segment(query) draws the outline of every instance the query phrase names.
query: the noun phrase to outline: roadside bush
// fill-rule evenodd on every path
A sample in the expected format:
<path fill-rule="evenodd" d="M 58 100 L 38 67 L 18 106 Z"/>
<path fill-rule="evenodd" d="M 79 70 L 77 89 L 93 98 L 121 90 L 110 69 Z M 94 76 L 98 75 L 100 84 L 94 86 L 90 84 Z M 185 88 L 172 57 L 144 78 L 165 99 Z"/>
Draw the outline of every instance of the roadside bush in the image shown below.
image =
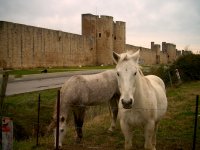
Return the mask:
<path fill-rule="evenodd" d="M 182 82 L 183 81 L 189 81 L 200 80 L 200 55 L 189 54 L 189 55 L 182 56 L 179 58 L 170 66 L 169 71 L 171 72 L 171 76 L 175 76 L 176 75 L 174 70 L 177 69 L 179 70 L 179 73 L 181 77 Z"/>
<path fill-rule="evenodd" d="M 174 84 L 178 83 L 178 80 L 175 69 L 176 70 L 177 68 L 178 70 L 182 81 L 186 82 L 187 81 L 191 81 L 200 80 L 200 55 L 188 54 L 190 55 L 185 55 L 178 58 L 172 65 L 168 66 L 160 65 L 162 66 L 155 66 L 151 68 L 151 70 L 150 74 L 153 74 L 158 76 L 164 81 L 166 85 L 169 85 L 171 81 Z"/>
<path fill-rule="evenodd" d="M 168 66 L 160 65 L 162 66 L 157 66 L 151 67 L 151 72 L 149 73 L 155 75 L 159 77 L 163 80 L 166 85 L 170 82 L 168 70 Z"/>
<path fill-rule="evenodd" d="M 32 93 L 27 93 L 16 95 L 6 97 L 2 113 L 4 117 L 5 116 L 9 117 L 13 119 L 14 135 L 13 135 L 15 140 L 18 141 L 26 139 L 33 137 L 36 137 L 37 132 L 38 102 L 38 97 L 39 93 L 41 94 L 40 111 L 40 131 L 39 135 L 42 136 L 47 132 L 47 128 L 51 120 L 51 116 L 53 112 L 54 103 L 56 95 L 56 89 L 52 89 L 52 90 L 41 91 Z"/>

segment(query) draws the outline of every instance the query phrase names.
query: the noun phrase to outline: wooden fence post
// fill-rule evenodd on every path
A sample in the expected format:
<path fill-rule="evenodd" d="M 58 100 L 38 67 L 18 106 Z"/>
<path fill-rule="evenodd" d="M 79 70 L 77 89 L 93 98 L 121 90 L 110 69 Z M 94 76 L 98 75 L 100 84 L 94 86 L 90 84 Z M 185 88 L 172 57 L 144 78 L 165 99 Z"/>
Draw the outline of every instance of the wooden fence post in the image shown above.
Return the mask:
<path fill-rule="evenodd" d="M 170 82 L 171 88 L 173 86 L 171 76 L 170 72 L 168 70 L 168 74 Z"/>
<path fill-rule="evenodd" d="M 3 111 L 3 105 L 5 96 L 6 90 L 8 79 L 9 73 L 7 71 L 3 71 L 1 72 L 0 70 L 0 134 L 1 132 L 0 137 L 0 141 L 4 140 L 2 139 L 3 135 L 2 129 L 3 123 L 2 125 Z"/>
<path fill-rule="evenodd" d="M 199 95 L 197 95 L 196 98 L 196 105 L 195 114 L 195 118 L 194 131 L 193 142 L 193 146 L 192 150 L 195 150 L 196 148 L 196 134 L 197 130 L 198 118 L 198 107 L 199 99 Z"/>
<path fill-rule="evenodd" d="M 3 117 L 1 121 L 2 123 L 2 133 L 1 131 L 2 135 L 2 150 L 13 150 L 13 122 L 12 118 L 7 117 Z"/>
<path fill-rule="evenodd" d="M 59 127 L 60 113 L 60 90 L 58 90 L 57 95 L 57 121 L 56 125 L 57 123 L 56 128 L 56 150 L 59 150 Z"/>
<path fill-rule="evenodd" d="M 0 103 L 1 107 L 0 105 L 1 111 L 3 107 L 3 102 L 5 97 L 7 84 L 8 80 L 9 74 L 7 71 L 3 71 L 2 76 L 1 78 L 0 76 Z"/>
<path fill-rule="evenodd" d="M 37 121 L 37 133 L 36 142 L 36 146 L 39 146 L 39 138 L 40 124 L 40 106 L 41 100 L 40 95 L 39 93 L 38 100 L 38 114 L 37 118 L 38 116 Z"/>

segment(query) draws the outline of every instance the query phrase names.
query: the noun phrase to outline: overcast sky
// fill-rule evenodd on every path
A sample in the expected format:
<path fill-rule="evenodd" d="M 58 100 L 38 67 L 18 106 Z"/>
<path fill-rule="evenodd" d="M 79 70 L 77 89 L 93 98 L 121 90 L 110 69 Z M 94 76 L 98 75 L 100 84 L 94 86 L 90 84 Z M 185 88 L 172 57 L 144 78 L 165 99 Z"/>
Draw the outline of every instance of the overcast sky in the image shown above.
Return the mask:
<path fill-rule="evenodd" d="M 99 15 L 104 15 L 113 16 L 115 21 L 122 21 L 126 22 L 126 43 L 129 44 L 150 48 L 150 42 L 153 41 L 159 45 L 163 41 L 176 44 L 178 50 L 188 48 L 195 52 L 200 50 L 200 0 L 0 0 L 0 20 L 42 27 L 74 33 L 81 34 L 81 14 L 88 13 Z"/>

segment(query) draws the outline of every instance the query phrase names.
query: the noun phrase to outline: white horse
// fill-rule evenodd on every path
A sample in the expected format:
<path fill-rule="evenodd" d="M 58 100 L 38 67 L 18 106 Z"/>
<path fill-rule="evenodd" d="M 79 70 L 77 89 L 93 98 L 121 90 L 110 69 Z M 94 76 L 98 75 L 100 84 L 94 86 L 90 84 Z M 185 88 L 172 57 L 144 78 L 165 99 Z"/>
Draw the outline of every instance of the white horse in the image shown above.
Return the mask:
<path fill-rule="evenodd" d="M 156 150 L 156 133 L 158 126 L 159 122 L 165 114 L 167 110 L 167 100 L 165 86 L 163 82 L 159 77 L 152 75 L 144 76 L 138 64 L 139 58 L 139 52 L 138 50 L 135 54 L 126 53 L 118 54 L 113 51 L 113 57 L 116 64 L 117 62 L 116 69 L 119 89 L 121 94 L 118 106 L 119 112 L 120 126 L 125 138 L 125 149 L 132 149 L 132 127 L 136 125 L 144 125 L 144 133 L 145 141 L 144 148 L 150 150 Z"/>
<path fill-rule="evenodd" d="M 112 120 L 111 125 L 109 129 L 109 131 L 113 131 L 116 125 L 117 116 L 118 112 L 118 109 L 117 104 L 118 106 L 119 93 L 116 73 L 115 70 L 109 70 L 98 74 L 88 75 L 78 75 L 74 76 L 67 80 L 61 88 L 60 93 L 60 111 L 59 134 L 59 147 L 62 147 L 63 138 L 65 137 L 66 133 L 66 127 L 67 123 L 69 120 L 69 114 L 71 110 L 73 112 L 76 131 L 76 142 L 80 142 L 82 138 L 82 127 L 83 125 L 86 108 L 89 106 L 93 106 L 98 105 L 104 103 L 109 103 L 111 108 L 112 116 Z M 54 128 L 55 143 L 56 141 L 56 108 L 55 110 L 52 123 L 49 125 L 49 129 Z"/>

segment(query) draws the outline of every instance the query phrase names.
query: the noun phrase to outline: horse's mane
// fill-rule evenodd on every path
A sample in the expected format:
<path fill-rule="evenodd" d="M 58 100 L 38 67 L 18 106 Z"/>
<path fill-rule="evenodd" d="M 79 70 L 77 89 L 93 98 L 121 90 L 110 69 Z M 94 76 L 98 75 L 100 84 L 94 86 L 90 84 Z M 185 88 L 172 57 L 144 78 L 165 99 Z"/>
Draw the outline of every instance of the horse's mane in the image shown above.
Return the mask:
<path fill-rule="evenodd" d="M 142 71 L 142 67 L 138 65 L 136 67 L 139 73 L 143 78 L 144 76 L 144 75 Z"/>
<path fill-rule="evenodd" d="M 143 73 L 141 69 L 142 69 L 142 67 L 138 65 L 137 67 L 139 72 L 142 78 L 143 76 L 144 78 L 143 78 L 145 82 L 146 82 L 148 86 L 152 86 L 152 85 L 148 78 L 145 78 L 145 77 Z"/>
<path fill-rule="evenodd" d="M 120 60 L 123 61 L 127 61 L 128 59 L 128 55 L 132 53 L 128 52 L 126 53 L 122 53 L 120 57 Z M 141 69 L 143 68 L 138 64 L 137 63 L 135 64 L 137 69 L 142 77 L 143 75 L 144 77 L 144 75 Z"/>
<path fill-rule="evenodd" d="M 123 61 L 129 60 L 128 59 L 128 57 L 126 53 L 122 53 L 120 56 L 120 60 Z"/>

